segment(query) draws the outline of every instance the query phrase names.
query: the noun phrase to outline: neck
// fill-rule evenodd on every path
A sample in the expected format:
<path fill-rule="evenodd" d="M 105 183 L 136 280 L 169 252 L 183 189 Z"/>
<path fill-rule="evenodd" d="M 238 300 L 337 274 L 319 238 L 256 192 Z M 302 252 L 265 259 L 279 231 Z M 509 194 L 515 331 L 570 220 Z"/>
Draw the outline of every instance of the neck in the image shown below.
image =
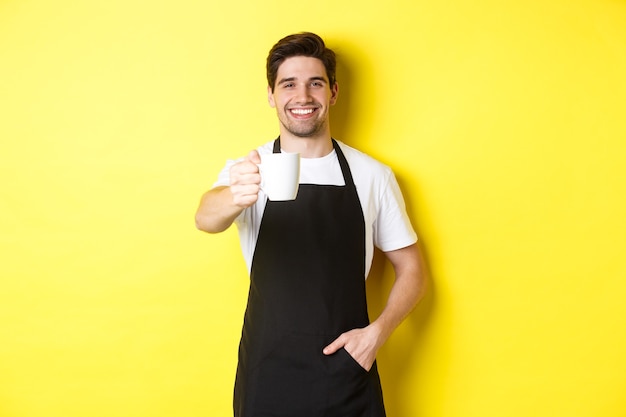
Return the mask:
<path fill-rule="evenodd" d="M 281 142 L 281 147 L 285 152 L 296 153 L 300 153 L 301 157 L 306 158 L 318 158 L 328 155 L 333 149 L 332 140 L 330 133 L 323 135 L 312 137 L 301 137 L 295 136 L 287 132 L 281 132 L 280 140 Z"/>

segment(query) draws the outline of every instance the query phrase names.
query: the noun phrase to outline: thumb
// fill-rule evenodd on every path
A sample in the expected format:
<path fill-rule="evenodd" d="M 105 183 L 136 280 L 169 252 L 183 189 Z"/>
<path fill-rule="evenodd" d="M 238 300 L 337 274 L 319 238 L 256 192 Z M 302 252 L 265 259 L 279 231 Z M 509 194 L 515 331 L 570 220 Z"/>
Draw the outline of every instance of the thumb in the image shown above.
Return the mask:
<path fill-rule="evenodd" d="M 341 336 L 336 339 L 330 344 L 323 349 L 323 353 L 326 355 L 331 355 L 333 354 L 345 346 L 345 341 L 344 341 L 342 336 Z"/>
<path fill-rule="evenodd" d="M 247 159 L 251 162 L 256 164 L 260 164 L 261 162 L 261 160 L 259 154 L 257 150 L 253 150 L 251 151 L 250 151 L 246 158 Z"/>

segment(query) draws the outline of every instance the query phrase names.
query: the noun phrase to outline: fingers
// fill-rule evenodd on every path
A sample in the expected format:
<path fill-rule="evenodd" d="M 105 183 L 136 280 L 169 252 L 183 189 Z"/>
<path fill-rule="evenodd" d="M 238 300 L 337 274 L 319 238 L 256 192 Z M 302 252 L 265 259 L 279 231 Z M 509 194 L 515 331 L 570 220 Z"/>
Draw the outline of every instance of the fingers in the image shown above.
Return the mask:
<path fill-rule="evenodd" d="M 326 355 L 331 355 L 337 352 L 337 351 L 345 346 L 345 339 L 344 335 L 341 335 L 330 344 L 323 349 L 323 353 Z"/>
<path fill-rule="evenodd" d="M 344 333 L 323 349 L 323 353 L 326 355 L 331 355 L 343 348 L 363 368 L 367 371 L 370 370 L 375 360 L 377 352 L 377 347 L 372 342 L 365 329 L 356 329 L 349 332 Z"/>
<path fill-rule="evenodd" d="M 249 207 L 257 201 L 260 188 L 261 178 L 257 164 L 261 162 L 258 152 L 253 150 L 240 162 L 232 166 L 230 170 L 230 189 L 233 196 L 233 202 L 237 205 L 243 207 Z"/>

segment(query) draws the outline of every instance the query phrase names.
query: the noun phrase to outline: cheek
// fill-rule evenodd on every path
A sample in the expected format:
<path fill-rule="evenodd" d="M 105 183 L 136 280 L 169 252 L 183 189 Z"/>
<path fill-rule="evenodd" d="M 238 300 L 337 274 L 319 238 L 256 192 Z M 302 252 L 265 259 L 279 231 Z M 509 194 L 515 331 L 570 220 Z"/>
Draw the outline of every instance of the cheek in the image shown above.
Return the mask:
<path fill-rule="evenodd" d="M 276 94 L 273 98 L 273 107 L 280 108 L 284 108 L 288 101 L 285 96 L 276 96 Z"/>

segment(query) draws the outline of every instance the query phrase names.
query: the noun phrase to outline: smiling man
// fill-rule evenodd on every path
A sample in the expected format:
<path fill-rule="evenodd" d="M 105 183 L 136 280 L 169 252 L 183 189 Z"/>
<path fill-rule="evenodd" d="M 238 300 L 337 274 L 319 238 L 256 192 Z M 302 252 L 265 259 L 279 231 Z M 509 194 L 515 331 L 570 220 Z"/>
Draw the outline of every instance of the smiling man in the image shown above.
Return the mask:
<path fill-rule="evenodd" d="M 322 137 L 330 135 L 329 116 L 329 108 L 336 103 L 338 88 L 336 82 L 330 83 L 324 65 L 318 58 L 302 56 L 296 56 L 287 59 L 278 67 L 277 79 L 273 86 L 268 86 L 268 99 L 271 106 L 276 108 L 281 127 L 291 135 L 301 138 Z M 317 141 L 323 143 L 326 141 Z"/>
<path fill-rule="evenodd" d="M 243 252 L 250 274 L 250 289 L 240 345 L 234 396 L 234 417 L 384 417 L 385 413 L 381 387 L 375 359 L 379 349 L 420 300 L 424 285 L 422 259 L 416 244 L 417 238 L 408 218 L 401 193 L 392 171 L 372 158 L 332 138 L 329 113 L 338 96 L 338 85 L 335 79 L 335 55 L 316 34 L 301 33 L 282 38 L 271 50 L 267 59 L 268 101 L 278 114 L 280 137 L 251 151 L 243 158 L 226 164 L 213 188 L 203 195 L 196 214 L 197 228 L 210 233 L 222 232 L 235 223 L 238 228 Z M 260 154 L 296 152 L 302 155 L 299 192 L 294 201 L 269 201 L 260 188 Z M 383 251 L 394 268 L 395 278 L 386 307 L 374 321 L 370 322 L 366 304 L 365 281 L 372 262 L 374 246 Z"/>

